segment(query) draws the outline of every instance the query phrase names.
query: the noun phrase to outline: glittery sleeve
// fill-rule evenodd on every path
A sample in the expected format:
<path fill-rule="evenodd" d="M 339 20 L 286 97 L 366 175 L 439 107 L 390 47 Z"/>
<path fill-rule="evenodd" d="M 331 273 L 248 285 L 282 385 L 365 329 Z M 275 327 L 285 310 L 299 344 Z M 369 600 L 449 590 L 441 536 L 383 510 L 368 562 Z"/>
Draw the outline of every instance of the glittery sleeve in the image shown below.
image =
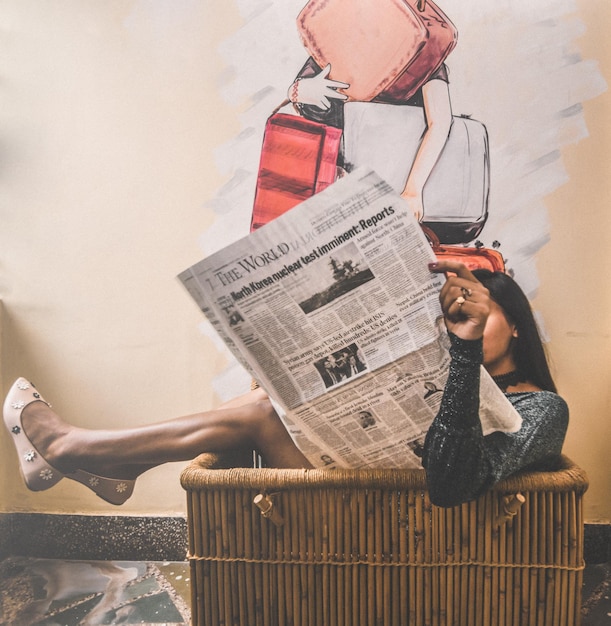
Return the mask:
<path fill-rule="evenodd" d="M 568 423 L 568 408 L 564 400 L 554 393 L 545 391 L 506 394 L 523 419 L 522 427 L 515 433 L 494 432 L 484 437 L 479 418 L 479 395 L 480 365 L 482 361 L 482 342 L 463 340 L 450 334 L 452 344 L 450 352 L 452 359 L 448 378 L 439 411 L 427 434 L 423 457 L 431 501 L 438 506 L 453 506 L 476 498 L 490 486 L 522 468 L 541 463 L 560 454 Z"/>

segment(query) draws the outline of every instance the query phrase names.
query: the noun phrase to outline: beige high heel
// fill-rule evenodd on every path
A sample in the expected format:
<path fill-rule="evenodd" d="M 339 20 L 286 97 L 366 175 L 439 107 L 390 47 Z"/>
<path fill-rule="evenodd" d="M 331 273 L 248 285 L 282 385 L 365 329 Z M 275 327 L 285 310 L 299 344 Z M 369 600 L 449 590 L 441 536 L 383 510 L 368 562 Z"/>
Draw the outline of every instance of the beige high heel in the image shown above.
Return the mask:
<path fill-rule="evenodd" d="M 59 482 L 64 477 L 80 483 L 87 487 L 102 499 L 114 505 L 121 505 L 133 494 L 135 480 L 114 479 L 100 476 L 81 470 L 64 474 L 49 464 L 31 442 L 24 431 L 21 419 L 23 411 L 29 404 L 39 401 L 51 406 L 40 395 L 33 384 L 24 378 L 18 378 L 9 391 L 4 403 L 3 412 L 4 423 L 11 434 L 13 442 L 17 450 L 21 472 L 27 487 L 33 491 L 42 491 L 50 488 Z"/>

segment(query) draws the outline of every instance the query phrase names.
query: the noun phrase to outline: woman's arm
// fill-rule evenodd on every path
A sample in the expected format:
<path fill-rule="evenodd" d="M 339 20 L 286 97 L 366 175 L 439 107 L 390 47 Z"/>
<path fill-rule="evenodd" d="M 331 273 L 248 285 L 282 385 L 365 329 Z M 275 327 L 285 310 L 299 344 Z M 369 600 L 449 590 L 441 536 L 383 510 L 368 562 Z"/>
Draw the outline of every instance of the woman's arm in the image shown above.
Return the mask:
<path fill-rule="evenodd" d="M 451 506 L 473 498 L 489 485 L 490 471 L 483 443 L 483 434 L 479 417 L 479 390 L 481 366 L 483 359 L 483 334 L 491 309 L 489 292 L 463 264 L 447 261 L 440 261 L 429 266 L 432 272 L 451 272 L 455 275 L 448 277 L 440 292 L 440 302 L 451 343 L 450 353 L 451 359 L 448 377 L 438 413 L 430 427 L 426 437 L 423 459 L 431 501 L 439 506 Z"/>
<path fill-rule="evenodd" d="M 476 356 L 478 341 L 468 343 L 452 336 L 453 361 L 439 412 L 427 433 L 423 457 L 431 501 L 438 506 L 451 507 L 476 498 L 497 482 L 521 469 L 542 463 L 551 458 L 556 458 L 561 452 L 568 423 L 568 407 L 561 397 L 551 392 L 542 391 L 511 394 L 510 399 L 523 420 L 521 428 L 515 433 L 496 432 L 483 436 L 479 416 L 479 367 Z"/>
<path fill-rule="evenodd" d="M 491 469 L 487 459 L 479 413 L 479 388 L 482 357 L 482 339 L 464 340 L 450 333 L 451 344 L 450 353 L 452 358 L 447 381 L 438 413 L 426 435 L 423 458 L 431 501 L 438 506 L 452 506 L 473 499 L 490 485 Z"/>
<path fill-rule="evenodd" d="M 445 80 L 435 79 L 426 83 L 422 88 L 424 111 L 427 126 L 412 166 L 404 189 L 401 195 L 408 201 L 411 209 L 418 219 L 422 219 L 424 211 L 423 206 L 423 190 L 432 170 L 435 165 L 448 138 L 452 122 L 452 112 L 448 85 Z"/>

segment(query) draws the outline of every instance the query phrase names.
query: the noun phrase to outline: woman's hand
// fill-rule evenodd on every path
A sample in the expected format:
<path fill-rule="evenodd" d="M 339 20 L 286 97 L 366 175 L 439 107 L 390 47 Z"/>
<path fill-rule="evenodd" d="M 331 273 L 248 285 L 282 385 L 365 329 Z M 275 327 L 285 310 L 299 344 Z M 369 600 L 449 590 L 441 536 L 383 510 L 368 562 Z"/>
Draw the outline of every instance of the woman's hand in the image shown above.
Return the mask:
<path fill-rule="evenodd" d="M 448 331 L 463 339 L 472 340 L 481 338 L 490 312 L 490 296 L 488 290 L 478 281 L 464 264 L 452 261 L 440 261 L 429 264 L 429 269 L 436 273 L 451 273 L 440 292 L 440 302 Z"/>
<path fill-rule="evenodd" d="M 349 84 L 333 80 L 327 78 L 331 70 L 331 66 L 329 63 L 320 73 L 313 77 L 297 79 L 289 88 L 288 93 L 288 97 L 291 102 L 316 106 L 324 110 L 330 109 L 330 99 L 342 100 L 346 100 L 348 96 L 337 91 L 339 89 L 345 89 L 349 87 Z"/>

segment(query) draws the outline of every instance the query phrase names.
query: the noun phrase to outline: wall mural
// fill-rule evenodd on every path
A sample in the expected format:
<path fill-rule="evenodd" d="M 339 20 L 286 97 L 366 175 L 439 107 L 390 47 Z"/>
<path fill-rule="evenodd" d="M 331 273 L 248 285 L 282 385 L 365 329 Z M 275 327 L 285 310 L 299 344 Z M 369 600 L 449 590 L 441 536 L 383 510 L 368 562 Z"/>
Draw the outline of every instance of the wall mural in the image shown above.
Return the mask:
<path fill-rule="evenodd" d="M 217 167 L 228 180 L 207 205 L 218 216 L 214 225 L 200 237 L 206 255 L 247 233 L 252 222 L 253 229 L 308 195 L 314 176 L 319 190 L 357 165 L 370 165 L 407 200 L 412 210 L 444 243 L 499 249 L 509 270 L 532 298 L 538 287 L 535 256 L 549 239 L 549 224 L 545 198 L 568 180 L 562 161 L 562 149 L 588 136 L 581 104 L 608 89 L 595 59 L 583 59 L 578 40 L 588 35 L 573 0 L 477 0 L 471 3 L 458 0 L 394 0 L 234 0 L 244 24 L 221 44 L 220 53 L 226 64 L 219 77 L 219 89 L 228 106 L 239 115 L 242 131 L 216 151 Z M 320 149 L 315 168 L 303 155 Z M 283 155 L 278 154 L 278 139 L 285 142 Z M 297 144 L 286 146 L 286 134 Z M 235 371 L 229 374 L 235 389 Z"/>

